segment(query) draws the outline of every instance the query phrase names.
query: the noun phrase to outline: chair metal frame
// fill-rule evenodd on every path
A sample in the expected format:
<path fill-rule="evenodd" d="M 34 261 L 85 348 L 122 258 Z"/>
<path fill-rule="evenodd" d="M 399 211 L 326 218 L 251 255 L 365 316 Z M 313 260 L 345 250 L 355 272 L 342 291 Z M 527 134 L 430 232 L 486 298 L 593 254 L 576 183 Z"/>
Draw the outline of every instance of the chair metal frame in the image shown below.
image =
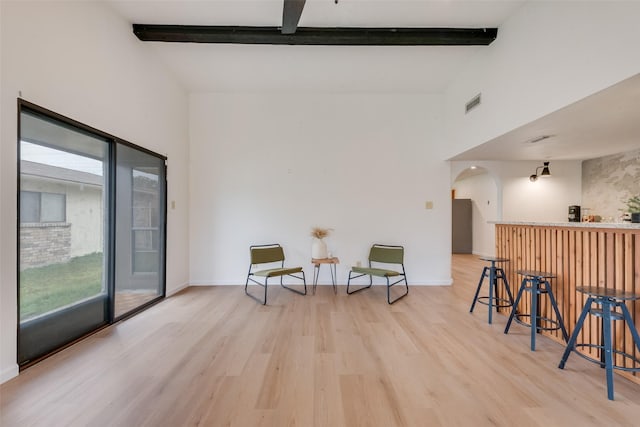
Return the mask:
<path fill-rule="evenodd" d="M 370 288 L 373 282 L 372 278 L 373 276 L 386 278 L 386 291 L 388 304 L 392 304 L 404 297 L 407 296 L 409 291 L 404 264 L 404 247 L 396 245 L 375 244 L 371 247 L 368 259 L 369 268 L 357 267 L 352 267 L 348 277 L 347 290 L 348 295 Z M 369 285 L 350 291 L 350 280 L 369 275 Z M 390 289 L 394 286 L 404 282 L 406 290 L 403 294 L 391 300 L 390 293 Z M 373 262 L 377 264 L 395 264 L 400 266 L 402 271 L 374 268 Z M 395 277 L 400 275 L 400 279 L 392 283 L 390 281 L 390 277 Z"/>
<path fill-rule="evenodd" d="M 264 245 L 254 245 L 250 246 L 250 265 L 245 285 L 245 294 L 263 305 L 266 305 L 267 299 L 267 291 L 268 279 L 271 277 L 280 277 L 280 283 L 281 287 L 301 295 L 306 295 L 307 291 L 306 280 L 304 270 L 300 267 L 284 267 L 285 256 L 282 246 L 278 244 L 266 244 Z M 297 290 L 283 284 L 283 276 L 289 276 L 303 281 L 304 291 Z M 248 286 L 250 281 L 259 286 L 264 287 L 264 296 L 262 300 L 248 292 Z M 262 264 L 270 264 L 280 262 L 280 268 L 274 268 L 262 270 L 252 271 L 253 267 Z M 255 276 L 264 277 L 264 283 L 254 279 Z M 301 272 L 302 276 L 296 275 Z"/>

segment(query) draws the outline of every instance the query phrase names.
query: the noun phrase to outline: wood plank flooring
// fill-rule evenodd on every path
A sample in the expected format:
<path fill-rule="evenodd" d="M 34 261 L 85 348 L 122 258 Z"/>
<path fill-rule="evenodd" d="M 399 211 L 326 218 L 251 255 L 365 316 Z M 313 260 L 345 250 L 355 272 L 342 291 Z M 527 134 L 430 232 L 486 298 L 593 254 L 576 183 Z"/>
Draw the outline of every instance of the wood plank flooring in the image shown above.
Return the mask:
<path fill-rule="evenodd" d="M 364 426 L 638 426 L 640 422 L 640 386 L 615 375 L 615 402 L 607 401 L 604 370 L 572 354 L 564 371 L 557 368 L 564 346 L 540 336 L 536 353 L 529 350 L 529 329 L 517 324 L 504 336 L 505 315 L 494 315 L 494 325 L 488 325 L 486 306 L 479 305 L 471 315 L 468 310 L 483 264 L 473 256 L 455 255 L 453 287 L 411 287 L 409 296 L 389 307 L 383 285 L 347 297 L 343 285 L 336 297 L 330 286 L 319 287 L 316 295 L 303 297 L 274 286 L 269 288 L 269 305 L 263 307 L 244 295 L 242 287 L 192 287 L 140 314 L 108 328 L 30 368 L 0 387 L 0 425 L 9 426 Z"/>

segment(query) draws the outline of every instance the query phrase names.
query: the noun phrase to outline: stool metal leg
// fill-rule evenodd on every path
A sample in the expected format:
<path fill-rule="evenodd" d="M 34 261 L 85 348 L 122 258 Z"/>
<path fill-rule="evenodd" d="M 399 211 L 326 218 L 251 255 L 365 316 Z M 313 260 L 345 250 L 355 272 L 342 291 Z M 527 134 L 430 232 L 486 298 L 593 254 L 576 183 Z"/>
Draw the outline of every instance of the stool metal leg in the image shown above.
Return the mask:
<path fill-rule="evenodd" d="M 640 337 L 629 311 L 624 302 L 619 304 L 624 317 L 625 321 L 631 332 L 633 339 L 638 350 L 640 353 Z"/>
<path fill-rule="evenodd" d="M 481 275 L 472 303 L 471 307 L 469 312 L 472 313 L 476 304 L 481 287 L 484 279 L 486 275 L 486 271 L 487 271 L 489 267 L 485 266 Z"/>
<path fill-rule="evenodd" d="M 514 302 L 512 294 L 505 274 L 503 269 L 495 266 L 495 261 L 491 261 L 491 266 L 484 266 L 469 312 L 472 313 L 478 300 L 489 300 L 486 302 L 480 301 L 488 306 L 488 323 L 492 325 L 493 315 L 493 309 L 495 308 L 497 312 L 500 307 L 508 307 L 505 304 L 508 300 L 499 297 L 498 286 L 498 281 L 502 280 L 509 298 L 508 303 L 512 307 Z M 489 277 L 489 289 L 488 296 L 479 296 L 485 277 Z"/>
<path fill-rule="evenodd" d="M 531 282 L 531 311 L 530 315 L 531 329 L 531 334 L 530 345 L 531 351 L 535 351 L 535 338 L 538 331 L 538 310 L 539 280 L 535 277 Z"/>
<path fill-rule="evenodd" d="M 572 350 L 574 351 L 577 338 L 582 328 L 587 314 L 589 313 L 591 305 L 594 299 L 590 296 L 585 303 L 584 307 L 578 319 L 574 330 L 568 342 L 565 350 L 559 365 L 559 369 L 564 369 L 565 365 Z"/>
<path fill-rule="evenodd" d="M 605 356 L 605 364 L 607 387 L 608 400 L 614 400 L 613 368 L 612 353 L 611 315 L 611 305 L 609 300 L 605 299 L 601 301 L 603 313 L 604 348 Z"/>
<path fill-rule="evenodd" d="M 514 301 L 514 300 L 506 275 L 503 268 L 497 268 L 496 270 L 498 279 L 502 279 L 504 285 L 511 304 L 513 307 Z"/>
<path fill-rule="evenodd" d="M 567 342 L 569 338 L 566 329 L 564 325 L 563 319 L 560 313 L 553 293 L 551 287 L 550 283 L 547 281 L 543 281 L 544 284 L 549 296 L 551 303 L 556 315 L 556 318 L 559 324 L 560 328 L 562 332 L 564 341 Z"/>
<path fill-rule="evenodd" d="M 504 333 L 507 334 L 510 328 L 512 322 L 516 314 L 517 308 L 520 301 L 525 288 L 526 286 L 527 280 L 526 278 L 522 280 L 520 288 L 518 292 L 515 300 L 513 304 L 513 307 L 505 328 Z"/>
<path fill-rule="evenodd" d="M 493 305 L 494 299 L 497 294 L 495 292 L 497 285 L 496 278 L 496 274 L 495 263 L 492 262 L 490 269 L 489 290 L 489 296 L 488 303 L 489 301 L 488 310 L 488 323 L 492 325 L 492 319 Z"/>

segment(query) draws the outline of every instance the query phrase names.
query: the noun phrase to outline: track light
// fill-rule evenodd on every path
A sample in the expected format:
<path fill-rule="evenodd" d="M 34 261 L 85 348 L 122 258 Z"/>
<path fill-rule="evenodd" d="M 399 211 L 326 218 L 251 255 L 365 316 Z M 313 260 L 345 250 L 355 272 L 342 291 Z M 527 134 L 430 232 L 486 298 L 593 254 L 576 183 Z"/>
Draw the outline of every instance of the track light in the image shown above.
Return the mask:
<path fill-rule="evenodd" d="M 549 163 L 551 162 L 544 162 L 542 166 L 537 167 L 535 173 L 530 176 L 529 178 L 531 182 L 535 182 L 540 177 L 547 177 L 551 176 L 551 173 L 549 169 Z M 542 170 L 541 172 L 538 176 L 538 172 L 541 168 Z"/>

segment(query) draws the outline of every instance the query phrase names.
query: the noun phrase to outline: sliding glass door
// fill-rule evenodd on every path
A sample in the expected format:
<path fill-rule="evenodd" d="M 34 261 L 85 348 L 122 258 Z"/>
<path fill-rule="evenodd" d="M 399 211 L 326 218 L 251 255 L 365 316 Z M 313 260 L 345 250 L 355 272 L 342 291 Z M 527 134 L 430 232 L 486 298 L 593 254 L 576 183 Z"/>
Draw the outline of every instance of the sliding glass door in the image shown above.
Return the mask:
<path fill-rule="evenodd" d="M 24 101 L 19 101 L 19 124 L 18 313 L 18 363 L 24 366 L 113 321 L 130 314 L 162 298 L 165 292 L 165 247 L 166 185 L 165 158 Z"/>
<path fill-rule="evenodd" d="M 118 249 L 116 253 L 115 288 L 115 318 L 119 318 L 137 308 L 157 299 L 163 295 L 164 269 L 165 202 L 165 169 L 164 160 L 157 157 L 126 146 L 118 145 L 116 159 L 116 219 L 116 244 Z"/>
<path fill-rule="evenodd" d="M 109 187 L 108 159 L 110 146 L 106 139 L 23 108 L 20 115 L 19 249 L 19 364 L 27 363 L 67 343 L 108 322 L 108 240 L 106 234 L 109 217 L 107 198 Z"/>

